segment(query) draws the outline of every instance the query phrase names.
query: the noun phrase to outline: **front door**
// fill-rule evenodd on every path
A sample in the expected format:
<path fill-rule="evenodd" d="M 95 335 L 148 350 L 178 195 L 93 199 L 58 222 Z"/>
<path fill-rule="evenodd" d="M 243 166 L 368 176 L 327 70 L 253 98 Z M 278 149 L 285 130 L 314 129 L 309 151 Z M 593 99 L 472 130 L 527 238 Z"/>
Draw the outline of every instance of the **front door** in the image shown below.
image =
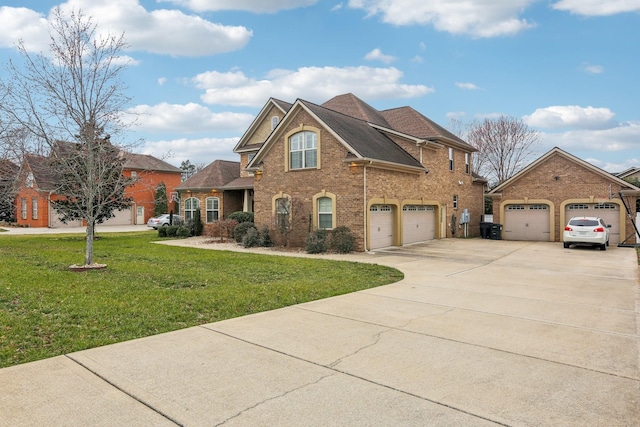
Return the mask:
<path fill-rule="evenodd" d="M 144 207 L 142 206 L 138 206 L 136 209 L 136 224 L 143 224 L 145 223 L 144 212 Z"/>

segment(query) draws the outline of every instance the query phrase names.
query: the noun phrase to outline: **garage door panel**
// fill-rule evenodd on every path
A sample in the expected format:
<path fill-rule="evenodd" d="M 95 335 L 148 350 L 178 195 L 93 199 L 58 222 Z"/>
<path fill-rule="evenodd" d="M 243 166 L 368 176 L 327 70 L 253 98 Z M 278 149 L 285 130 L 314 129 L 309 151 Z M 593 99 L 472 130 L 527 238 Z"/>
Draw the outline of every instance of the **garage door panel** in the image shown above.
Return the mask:
<path fill-rule="evenodd" d="M 416 205 L 408 205 L 403 207 L 403 244 L 407 244 L 432 240 L 435 238 L 436 217 L 434 206 Z"/>
<path fill-rule="evenodd" d="M 572 217 L 579 216 L 592 216 L 602 218 L 606 224 L 611 225 L 610 230 L 610 244 L 618 244 L 620 241 L 620 206 L 614 203 L 600 203 L 596 204 L 582 203 L 574 203 L 566 206 L 565 211 L 565 217 L 567 221 Z"/>
<path fill-rule="evenodd" d="M 120 211 L 114 211 L 114 217 L 110 218 L 102 223 L 105 225 L 132 225 L 133 223 L 132 209 L 130 208 Z"/>
<path fill-rule="evenodd" d="M 540 204 L 524 205 L 526 204 L 515 204 L 513 205 L 507 205 L 505 211 L 505 217 L 502 235 L 503 239 L 509 240 L 530 241 L 550 241 L 550 210 L 548 205 Z"/>
<path fill-rule="evenodd" d="M 374 249 L 392 246 L 393 244 L 393 210 L 391 206 L 387 205 L 372 205 L 370 209 L 370 226 L 369 231 L 370 245 L 370 249 Z"/>

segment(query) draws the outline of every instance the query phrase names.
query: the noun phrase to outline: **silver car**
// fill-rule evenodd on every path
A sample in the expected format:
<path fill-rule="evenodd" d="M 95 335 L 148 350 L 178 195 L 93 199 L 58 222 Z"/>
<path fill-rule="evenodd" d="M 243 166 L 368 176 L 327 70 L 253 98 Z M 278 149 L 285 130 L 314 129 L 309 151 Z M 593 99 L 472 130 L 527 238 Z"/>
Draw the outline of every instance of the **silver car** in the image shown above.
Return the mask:
<path fill-rule="evenodd" d="M 171 225 L 170 222 L 170 214 L 163 214 L 156 217 L 150 218 L 147 223 L 148 227 L 152 227 L 153 229 L 157 229 L 158 227 Z M 178 215 L 173 214 L 173 221 L 172 225 L 178 225 L 182 224 L 182 218 Z"/>
<path fill-rule="evenodd" d="M 607 225 L 600 217 L 572 217 L 564 228 L 563 237 L 563 247 L 568 249 L 571 244 L 587 244 L 599 246 L 600 250 L 605 250 L 609 243 L 609 238 L 611 225 Z"/>

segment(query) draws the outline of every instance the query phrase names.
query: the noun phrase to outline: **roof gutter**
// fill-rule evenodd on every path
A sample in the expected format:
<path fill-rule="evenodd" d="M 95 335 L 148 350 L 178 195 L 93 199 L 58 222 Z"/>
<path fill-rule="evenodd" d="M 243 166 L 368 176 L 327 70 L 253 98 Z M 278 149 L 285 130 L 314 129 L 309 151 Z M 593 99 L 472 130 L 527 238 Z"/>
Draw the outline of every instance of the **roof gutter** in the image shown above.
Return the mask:
<path fill-rule="evenodd" d="M 396 163 L 374 159 L 368 158 L 347 158 L 342 160 L 344 164 L 345 162 L 351 166 L 365 166 L 385 169 L 416 174 L 421 173 L 428 173 L 428 169 L 423 167 L 415 166 L 404 165 Z"/>

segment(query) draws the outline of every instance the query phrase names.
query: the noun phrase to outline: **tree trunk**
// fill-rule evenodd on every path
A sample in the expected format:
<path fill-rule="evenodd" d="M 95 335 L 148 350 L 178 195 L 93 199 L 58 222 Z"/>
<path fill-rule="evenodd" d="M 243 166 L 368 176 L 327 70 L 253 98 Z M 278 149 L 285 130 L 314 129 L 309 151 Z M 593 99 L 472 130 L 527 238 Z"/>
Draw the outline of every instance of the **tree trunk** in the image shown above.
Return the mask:
<path fill-rule="evenodd" d="M 85 247 L 85 265 L 87 266 L 93 264 L 93 246 L 95 230 L 95 221 L 92 220 L 88 220 L 87 223 Z"/>

